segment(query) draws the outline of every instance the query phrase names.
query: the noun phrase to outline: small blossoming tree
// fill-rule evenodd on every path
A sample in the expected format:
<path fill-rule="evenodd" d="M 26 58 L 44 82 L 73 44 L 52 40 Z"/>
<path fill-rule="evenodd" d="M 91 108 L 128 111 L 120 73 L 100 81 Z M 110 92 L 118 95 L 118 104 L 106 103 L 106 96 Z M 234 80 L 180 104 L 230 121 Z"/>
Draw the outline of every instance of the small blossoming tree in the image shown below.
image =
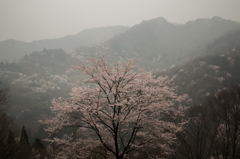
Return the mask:
<path fill-rule="evenodd" d="M 151 73 L 147 73 L 145 69 L 140 69 L 136 70 L 135 60 L 130 60 L 124 63 L 120 62 L 116 62 L 112 64 L 107 64 L 103 56 L 98 59 L 89 59 L 88 64 L 80 64 L 75 67 L 88 77 L 82 82 L 82 86 L 78 85 L 72 89 L 71 97 L 67 99 L 58 98 L 52 101 L 52 111 L 56 113 L 56 117 L 42 121 L 41 122 L 49 126 L 46 130 L 51 135 L 55 134 L 61 130 L 70 127 L 75 127 L 80 135 L 67 135 L 62 138 L 51 137 L 47 140 L 60 146 L 61 150 L 58 154 L 58 158 L 69 156 L 73 158 L 83 158 L 90 153 L 98 153 L 105 158 L 109 155 L 114 156 L 118 159 L 121 159 L 130 152 L 139 149 L 146 147 L 156 147 L 160 149 L 165 153 L 171 153 L 171 146 L 175 140 L 175 134 L 183 129 L 185 122 L 178 119 L 179 116 L 183 116 L 183 108 L 173 108 L 175 101 L 180 101 L 185 97 L 178 96 L 173 92 L 174 88 L 170 86 L 172 81 L 165 77 L 154 78 Z M 101 148 L 104 151 L 96 151 Z"/>

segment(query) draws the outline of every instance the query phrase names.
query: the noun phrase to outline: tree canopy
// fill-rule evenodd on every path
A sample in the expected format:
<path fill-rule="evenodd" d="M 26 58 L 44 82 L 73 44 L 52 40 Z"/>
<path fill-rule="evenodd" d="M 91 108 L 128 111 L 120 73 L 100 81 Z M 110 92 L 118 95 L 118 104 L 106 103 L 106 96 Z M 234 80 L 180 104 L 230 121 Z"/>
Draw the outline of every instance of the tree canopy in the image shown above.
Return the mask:
<path fill-rule="evenodd" d="M 130 60 L 123 63 L 119 61 L 108 65 L 103 56 L 98 59 L 90 58 L 87 64 L 80 64 L 75 67 L 88 77 L 72 89 L 71 97 L 67 99 L 60 98 L 52 100 L 52 105 L 51 109 L 57 116 L 40 122 L 47 124 L 49 128 L 45 129 L 50 133 L 49 141 L 60 146 L 59 156 L 70 155 L 75 156 L 75 158 L 81 158 L 90 153 L 97 153 L 106 158 L 113 155 L 117 158 L 121 158 L 132 151 L 149 147 L 158 147 L 163 155 L 171 152 L 171 146 L 175 140 L 175 134 L 180 131 L 186 122 L 179 120 L 178 116 L 183 116 L 182 107 L 178 109 L 174 108 L 174 103 L 185 98 L 184 96 L 178 96 L 173 92 L 175 88 L 171 86 L 172 79 L 165 77 L 161 77 L 155 78 L 144 69 L 140 69 L 136 70 L 135 60 Z M 57 132 L 70 127 L 74 127 L 78 129 L 74 135 L 66 135 L 62 138 L 55 137 Z"/>

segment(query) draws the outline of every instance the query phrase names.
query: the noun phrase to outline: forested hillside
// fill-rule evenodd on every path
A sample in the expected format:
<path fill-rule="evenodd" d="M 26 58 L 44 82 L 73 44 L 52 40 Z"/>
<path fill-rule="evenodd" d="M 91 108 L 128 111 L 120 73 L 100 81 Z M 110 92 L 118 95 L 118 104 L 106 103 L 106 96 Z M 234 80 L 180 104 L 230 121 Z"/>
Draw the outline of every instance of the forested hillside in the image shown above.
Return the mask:
<path fill-rule="evenodd" d="M 77 64 L 86 63 L 89 57 L 97 58 L 95 65 L 104 66 L 117 61 L 124 61 L 135 58 L 140 60 L 136 64 L 152 73 L 157 77 L 166 76 L 170 78 L 175 77 L 173 81 L 158 87 L 160 91 L 162 86 L 176 86 L 176 91 L 177 95 L 173 96 L 170 87 L 167 95 L 167 99 L 175 100 L 176 96 L 179 96 L 174 102 L 178 104 L 185 99 L 184 104 L 191 107 L 197 104 L 202 104 L 222 90 L 227 90 L 240 84 L 240 76 L 239 72 L 240 64 L 240 23 L 223 19 L 218 17 L 214 17 L 210 19 L 199 19 L 180 25 L 171 23 L 163 18 L 159 18 L 145 21 L 130 28 L 124 27 L 117 27 L 99 28 L 86 30 L 74 36 L 67 36 L 61 39 L 37 41 L 28 44 L 27 48 L 24 42 L 6 41 L 0 43 L 0 52 L 3 44 L 5 49 L 13 53 L 19 49 L 24 51 L 13 57 L 17 57 L 24 54 L 18 61 L 14 62 L 5 60 L 1 60 L 0 65 L 0 78 L 1 80 L 0 89 L 7 88 L 7 93 L 11 96 L 7 105 L 10 108 L 8 114 L 14 116 L 18 125 L 24 125 L 24 131 L 28 132 L 29 142 L 33 143 L 39 142 L 36 138 L 42 139 L 48 137 L 44 130 L 45 126 L 40 125 L 39 121 L 54 116 L 50 110 L 51 100 L 61 97 L 71 100 L 70 95 L 71 89 L 78 86 L 77 82 L 97 74 L 104 77 L 99 70 L 92 71 L 96 68 L 90 68 L 84 77 L 80 71 L 73 68 Z M 154 154 L 159 152 L 159 155 L 168 156 L 164 151 L 158 152 L 147 146 L 137 153 L 142 154 L 135 158 L 141 159 L 141 155 L 147 157 L 145 150 Z M 173 120 L 168 113 L 182 113 L 166 109 L 163 119 Z M 80 133 L 85 134 L 74 129 L 67 129 L 59 134 L 58 137 L 68 132 Z M 135 70 L 131 61 L 129 65 L 125 64 L 126 71 Z M 142 86 L 138 83 L 138 87 L 133 93 L 140 97 L 143 93 L 137 89 Z M 106 59 L 107 63 L 99 64 L 99 56 Z M 148 79 L 149 74 L 143 74 L 140 79 L 146 80 L 144 85 Z M 38 51 L 34 51 L 27 53 L 32 46 L 36 47 Z M 143 98 L 133 102 L 129 97 L 123 101 L 135 103 Z M 110 83 L 115 87 L 116 82 L 112 82 L 113 78 L 109 77 Z M 94 91 L 91 90 L 89 94 L 85 96 L 87 100 Z M 98 151 L 102 152 L 102 147 L 94 147 Z M 96 84 L 102 84 L 106 87 L 106 83 L 101 81 Z M 119 83 L 123 82 L 124 78 L 119 78 Z M 167 145 L 167 148 L 177 150 L 177 149 Z M 108 77 L 117 72 L 108 73 Z M 54 48 L 63 47 L 60 49 L 48 49 L 52 47 Z M 67 45 L 66 41 L 70 41 L 71 45 Z M 145 94 L 151 93 L 144 89 Z M 81 91 L 81 89 L 75 89 L 72 91 Z M 129 153 L 130 156 L 134 158 L 134 154 Z M 157 92 L 154 87 L 150 88 Z M 166 137 L 161 140 L 167 141 Z M 176 131 L 181 130 L 175 127 Z M 14 42 L 16 47 L 12 47 Z M 79 47 L 71 51 L 74 47 Z M 82 70 L 87 69 L 82 66 Z M 107 69 L 102 69 L 103 73 Z M 127 150 L 129 148 L 123 144 Z M 57 107 L 59 112 L 62 110 Z M 108 91 L 112 91 L 111 87 Z M 168 104 L 169 101 L 164 101 Z M 166 133 L 167 131 L 160 130 Z M 123 70 L 119 68 L 116 70 Z"/>
<path fill-rule="evenodd" d="M 163 18 L 159 18 L 146 21 L 132 27 L 128 31 L 109 40 L 105 43 L 89 46 L 80 47 L 74 51 L 70 51 L 66 52 L 60 49 L 44 49 L 41 51 L 36 51 L 24 56 L 17 62 L 12 62 L 2 61 L 0 64 L 0 69 L 2 85 L 8 88 L 11 95 L 12 114 L 18 118 L 18 124 L 25 124 L 28 128 L 28 124 L 35 125 L 30 128 L 35 132 L 38 128 L 37 120 L 42 118 L 49 113 L 50 100 L 55 97 L 63 96 L 67 96 L 73 85 L 77 80 L 81 80 L 81 76 L 77 71 L 71 68 L 76 64 L 85 61 L 90 57 L 97 57 L 103 54 L 109 63 L 110 62 L 132 58 L 139 59 L 138 64 L 148 70 L 161 70 L 169 67 L 174 64 L 175 66 L 163 74 L 171 76 L 178 74 L 175 82 L 178 87 L 179 92 L 194 95 L 193 100 L 201 103 L 204 95 L 215 92 L 219 89 L 223 88 L 222 84 L 227 86 L 234 85 L 238 79 L 237 71 L 238 63 L 237 46 L 239 46 L 238 39 L 239 31 L 236 30 L 231 33 L 231 29 L 239 27 L 239 23 L 222 19 L 223 18 L 215 17 L 211 19 L 200 19 L 181 25 L 177 25 L 169 22 Z M 88 38 L 98 37 L 102 34 L 108 36 L 104 34 L 112 30 L 115 34 L 117 29 L 121 32 L 124 27 L 103 28 L 92 29 L 81 32 L 81 35 L 86 34 L 85 36 L 92 34 Z M 176 65 L 178 62 L 186 60 L 186 58 L 193 57 L 200 54 L 206 55 L 217 54 L 216 56 L 202 57 L 192 60 L 184 65 Z M 196 85 L 199 89 L 193 87 L 196 82 L 204 83 L 204 86 Z M 206 42 L 210 42 L 205 49 L 201 49 Z M 209 66 L 218 66 L 221 68 L 215 70 Z M 207 84 L 206 79 L 208 79 L 209 83 L 213 83 L 210 88 Z M 233 65 L 225 64 L 235 61 Z M 213 41 L 216 36 L 220 38 Z M 220 47 L 223 51 L 219 52 Z M 94 43 L 93 38 L 91 42 Z M 30 118 L 34 120 L 27 120 Z M 222 83 L 219 82 L 220 78 Z"/>
<path fill-rule="evenodd" d="M 104 52 L 110 61 L 127 59 L 130 58 L 136 58 L 140 60 L 139 63 L 140 65 L 148 70 L 157 69 L 168 69 L 172 65 L 183 61 L 187 58 L 192 58 L 204 54 L 204 49 L 206 44 L 212 43 L 213 41 L 237 28 L 240 28 L 240 23 L 223 19 L 219 17 L 214 17 L 210 19 L 198 19 L 194 21 L 191 21 L 181 25 L 168 22 L 165 18 L 160 17 L 152 20 L 145 21 L 132 27 L 124 33 L 117 36 L 109 40 L 104 44 L 98 46 L 86 48 L 87 47 L 81 47 L 75 50 L 77 55 L 86 56 L 97 57 Z M 106 47 L 106 45 L 109 50 L 105 51 L 101 49 Z"/>
<path fill-rule="evenodd" d="M 213 42 L 208 44 L 205 49 L 205 53 L 208 55 L 211 55 L 220 54 L 224 52 L 226 52 L 234 48 L 238 48 L 240 43 L 240 28 L 238 28 L 228 33 L 223 35 L 219 38 L 214 40 Z"/>
<path fill-rule="evenodd" d="M 189 94 L 190 98 L 189 102 L 192 103 L 197 104 L 201 103 L 207 99 L 208 97 L 212 96 L 222 89 L 227 89 L 231 88 L 240 84 L 240 76 L 239 72 L 240 64 L 240 31 L 235 31 L 215 40 L 213 43 L 208 45 L 205 50 L 208 55 L 200 56 L 190 60 L 184 64 L 172 65 L 170 69 L 157 74 L 158 76 L 165 75 L 172 77 L 176 76 L 174 82 L 177 88 L 179 94 Z"/>
<path fill-rule="evenodd" d="M 24 125 L 28 128 L 30 128 L 32 132 L 36 132 L 38 129 L 38 120 L 50 115 L 50 103 L 51 99 L 62 96 L 63 97 L 67 97 L 70 91 L 73 83 L 75 85 L 75 81 L 81 79 L 81 75 L 72 69 L 72 66 L 80 62 L 79 60 L 66 53 L 62 50 L 44 50 L 40 52 L 35 52 L 31 54 L 24 56 L 18 63 L 2 62 L 0 64 L 1 67 L 0 72 L 2 82 L 1 87 L 4 87 L 8 89 L 8 92 L 11 96 L 9 104 L 11 106 L 10 113 L 16 117 L 17 124 Z"/>

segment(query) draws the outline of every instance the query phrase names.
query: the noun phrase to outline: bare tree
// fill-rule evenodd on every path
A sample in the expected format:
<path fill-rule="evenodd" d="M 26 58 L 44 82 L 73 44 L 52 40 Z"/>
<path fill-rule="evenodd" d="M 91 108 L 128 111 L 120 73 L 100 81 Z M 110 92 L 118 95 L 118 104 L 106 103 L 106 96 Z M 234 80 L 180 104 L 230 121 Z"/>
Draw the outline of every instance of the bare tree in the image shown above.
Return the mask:
<path fill-rule="evenodd" d="M 228 158 L 235 159 L 240 158 L 240 88 L 239 86 L 229 90 L 224 90 L 218 93 L 213 97 L 209 100 L 209 107 L 213 110 L 211 111 L 215 114 L 219 121 L 218 131 L 214 146 L 214 157 L 217 158 L 230 159 Z"/>
<path fill-rule="evenodd" d="M 211 157 L 214 141 L 215 138 L 217 133 L 218 124 L 216 124 L 215 116 L 207 106 L 206 104 L 204 105 L 198 105 L 191 108 L 186 112 L 188 119 L 189 117 L 189 122 L 187 127 L 185 128 L 183 132 L 178 132 L 177 136 L 179 140 L 179 145 L 174 155 L 174 158 L 179 158 L 179 159 L 183 158 L 192 159 L 205 159 Z"/>

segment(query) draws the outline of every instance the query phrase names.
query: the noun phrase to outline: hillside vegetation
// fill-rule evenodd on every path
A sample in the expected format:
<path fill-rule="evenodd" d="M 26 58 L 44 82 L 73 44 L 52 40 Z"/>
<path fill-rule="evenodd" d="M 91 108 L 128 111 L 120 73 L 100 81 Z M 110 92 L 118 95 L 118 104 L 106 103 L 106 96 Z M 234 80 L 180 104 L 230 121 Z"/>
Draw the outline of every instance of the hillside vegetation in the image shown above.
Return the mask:
<path fill-rule="evenodd" d="M 179 94 L 188 94 L 191 99 L 191 103 L 198 104 L 203 102 L 209 97 L 214 95 L 219 91 L 223 89 L 231 88 L 240 84 L 240 76 L 239 72 L 240 66 L 240 31 L 235 31 L 215 40 L 213 43 L 208 45 L 205 50 L 208 55 L 196 57 L 183 64 L 173 65 L 169 70 L 158 73 L 157 72 L 157 76 L 162 76 L 166 75 L 171 77 L 176 76 L 174 82 L 177 88 Z"/>
<path fill-rule="evenodd" d="M 147 69 L 147 70 L 160 69 L 158 70 L 166 69 L 175 64 L 183 61 L 187 58 L 192 58 L 204 54 L 205 45 L 211 43 L 216 39 L 230 32 L 235 29 L 240 28 L 240 23 L 228 20 L 223 19 L 219 17 L 214 17 L 210 19 L 199 19 L 192 21 L 180 25 L 168 22 L 165 18 L 160 17 L 152 20 L 145 21 L 132 27 L 124 33 L 106 41 L 106 43 L 100 45 L 88 47 L 81 47 L 75 50 L 76 56 L 84 56 L 97 57 L 104 52 L 109 61 L 124 60 L 134 58 L 139 59 L 139 65 Z M 107 50 L 103 50 L 103 48 L 107 48 Z"/>
<path fill-rule="evenodd" d="M 19 50 L 15 57 L 22 57 L 16 62 L 10 62 L 1 60 L 0 67 L 1 88 L 7 87 L 11 96 L 9 106 L 11 106 L 9 113 L 16 117 L 17 124 L 26 126 L 29 130 L 30 138 L 37 134 L 40 136 L 43 134 L 43 127 L 39 127 L 38 120 L 44 119 L 52 115 L 50 109 L 51 103 L 51 99 L 61 97 L 69 97 L 69 92 L 76 82 L 84 78 L 80 73 L 72 68 L 76 64 L 86 61 L 90 57 L 98 57 L 104 54 L 106 60 L 110 63 L 119 60 L 123 61 L 130 58 L 140 59 L 137 64 L 153 72 L 158 76 L 167 75 L 171 77 L 176 76 L 174 82 L 177 87 L 177 93 L 182 94 L 189 94 L 189 98 L 186 104 L 190 105 L 203 102 L 209 97 L 213 95 L 220 90 L 234 86 L 239 84 L 240 78 L 239 72 L 240 64 L 240 45 L 239 40 L 240 30 L 240 23 L 227 20 L 218 17 L 214 17 L 210 19 L 200 19 L 180 25 L 174 24 L 169 22 L 163 18 L 158 18 L 143 22 L 129 29 L 125 27 L 102 28 L 98 29 L 88 30 L 81 32 L 81 38 L 73 40 L 75 36 L 68 36 L 58 40 L 60 41 L 56 47 L 63 47 L 63 49 L 51 49 L 45 45 L 50 44 L 55 40 L 38 41 L 28 44 L 38 44 L 40 50 L 28 52 L 29 47 L 25 47 L 26 43 L 13 41 L 19 47 L 12 47 L 11 41 L 0 42 L 0 50 L 2 45 L 13 54 Z M 69 51 L 64 51 L 68 46 L 63 44 L 65 38 L 69 40 L 77 49 Z M 116 36 L 110 39 L 110 36 L 116 35 L 117 33 L 121 33 Z M 1 52 L 1 56 L 5 56 L 5 54 Z M 86 43 L 83 42 L 85 38 Z"/>

